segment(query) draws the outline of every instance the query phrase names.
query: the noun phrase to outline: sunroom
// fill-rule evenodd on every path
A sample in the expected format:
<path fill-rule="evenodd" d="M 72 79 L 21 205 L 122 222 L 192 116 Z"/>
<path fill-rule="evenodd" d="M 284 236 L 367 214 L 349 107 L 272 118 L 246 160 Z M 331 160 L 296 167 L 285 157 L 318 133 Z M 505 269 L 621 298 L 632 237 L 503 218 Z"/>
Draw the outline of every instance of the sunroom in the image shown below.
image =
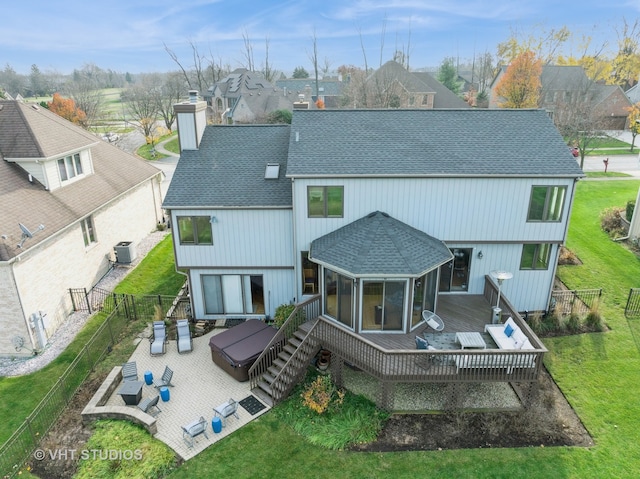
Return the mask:
<path fill-rule="evenodd" d="M 422 323 L 422 310 L 436 311 L 439 267 L 453 259 L 453 255 L 445 243 L 380 211 L 376 211 L 364 217 L 313 241 L 309 253 L 309 260 L 317 264 L 322 278 L 322 314 L 340 323 L 355 332 L 409 333 Z"/>

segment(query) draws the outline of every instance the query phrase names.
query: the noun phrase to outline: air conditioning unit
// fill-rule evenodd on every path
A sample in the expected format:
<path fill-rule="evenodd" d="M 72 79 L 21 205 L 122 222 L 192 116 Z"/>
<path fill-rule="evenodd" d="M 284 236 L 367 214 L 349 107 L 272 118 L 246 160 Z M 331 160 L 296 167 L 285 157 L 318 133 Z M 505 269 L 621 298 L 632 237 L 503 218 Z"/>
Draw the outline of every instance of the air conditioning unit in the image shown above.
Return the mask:
<path fill-rule="evenodd" d="M 114 252 L 117 264 L 128 264 L 136 259 L 136 252 L 132 241 L 123 241 L 114 246 Z"/>

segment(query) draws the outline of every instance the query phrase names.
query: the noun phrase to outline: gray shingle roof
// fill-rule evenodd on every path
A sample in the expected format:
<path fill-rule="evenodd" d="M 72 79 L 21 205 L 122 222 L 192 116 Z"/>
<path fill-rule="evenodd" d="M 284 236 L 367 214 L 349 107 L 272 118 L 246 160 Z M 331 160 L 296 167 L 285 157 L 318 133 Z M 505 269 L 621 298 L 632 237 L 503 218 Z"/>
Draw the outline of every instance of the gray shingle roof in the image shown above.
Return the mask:
<path fill-rule="evenodd" d="M 311 259 L 347 272 L 355 276 L 385 275 L 420 276 L 454 258 L 449 249 L 443 242 L 384 213 L 377 211 L 366 216 L 313 241 L 309 255 Z"/>
<path fill-rule="evenodd" d="M 504 110 L 465 109 L 461 110 L 340 110 L 294 111 L 293 115 L 287 172 L 287 176 L 337 176 L 341 175 L 408 176 L 583 176 L 582 172 L 548 115 L 542 110 Z"/>
<path fill-rule="evenodd" d="M 21 234 L 17 223 L 23 223 L 29 228 L 35 228 L 42 223 L 46 227 L 29 241 L 29 246 L 33 246 L 122 196 L 133 188 L 161 174 L 160 170 L 106 142 L 44 108 L 34 109 L 31 105 L 15 101 L 0 101 L 0 233 L 13 236 L 0 251 L 0 261 L 9 259 L 20 252 L 14 247 Z M 38 182 L 29 182 L 27 172 L 18 165 L 2 158 L 29 158 L 40 159 L 62 157 L 70 151 L 76 151 L 90 146 L 94 173 L 54 191 L 48 191 Z"/>
<path fill-rule="evenodd" d="M 291 182 L 285 178 L 290 125 L 228 125 L 226 126 L 208 126 L 205 130 L 198 150 L 182 152 L 163 204 L 164 208 L 266 207 L 292 207 Z M 280 163 L 280 171 L 278 180 L 268 180 L 264 178 L 267 163 Z"/>

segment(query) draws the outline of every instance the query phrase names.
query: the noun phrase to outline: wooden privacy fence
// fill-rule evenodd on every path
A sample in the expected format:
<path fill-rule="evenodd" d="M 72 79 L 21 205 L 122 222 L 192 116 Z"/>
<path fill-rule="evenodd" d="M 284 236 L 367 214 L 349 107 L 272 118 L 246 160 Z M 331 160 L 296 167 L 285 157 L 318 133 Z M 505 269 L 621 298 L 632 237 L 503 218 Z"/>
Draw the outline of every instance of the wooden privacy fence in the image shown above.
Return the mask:
<path fill-rule="evenodd" d="M 554 290 L 552 293 L 551 303 L 549 309 L 551 313 L 558 313 L 562 315 L 574 314 L 588 314 L 596 305 L 599 301 L 602 294 L 602 289 L 587 289 L 583 290 Z"/>

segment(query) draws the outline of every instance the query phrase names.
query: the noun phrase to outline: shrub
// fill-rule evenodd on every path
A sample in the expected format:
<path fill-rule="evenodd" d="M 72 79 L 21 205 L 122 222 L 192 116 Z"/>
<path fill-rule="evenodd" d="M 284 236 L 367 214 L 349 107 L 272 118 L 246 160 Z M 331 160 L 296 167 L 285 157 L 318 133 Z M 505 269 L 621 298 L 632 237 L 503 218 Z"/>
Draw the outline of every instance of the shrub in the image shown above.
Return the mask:
<path fill-rule="evenodd" d="M 295 305 L 291 304 L 282 304 L 276 308 L 275 313 L 274 319 L 274 323 L 277 328 L 281 327 L 295 309 Z"/>
<path fill-rule="evenodd" d="M 622 236 L 626 234 L 621 220 L 621 209 L 613 207 L 612 208 L 608 208 L 603 211 L 600 217 L 602 229 L 609 234 L 609 236 L 614 238 Z"/>
<path fill-rule="evenodd" d="M 596 331 L 601 332 L 605 330 L 604 322 L 601 315 L 599 311 L 599 304 L 597 303 L 591 307 L 589 314 L 585 318 L 584 322 L 586 327 L 591 331 Z"/>
<path fill-rule="evenodd" d="M 626 209 L 626 216 L 627 221 L 631 221 L 633 214 L 635 206 L 635 200 L 631 200 L 627 202 Z"/>
<path fill-rule="evenodd" d="M 337 406 L 343 403 L 345 391 L 337 390 L 331 379 L 331 375 L 319 375 L 303 392 L 301 396 L 303 400 L 303 405 L 319 414 L 323 414 L 331 406 Z"/>
<path fill-rule="evenodd" d="M 576 313 L 572 312 L 567 319 L 566 324 L 567 329 L 571 332 L 576 332 L 580 331 L 581 327 L 581 323 L 580 316 Z"/>

